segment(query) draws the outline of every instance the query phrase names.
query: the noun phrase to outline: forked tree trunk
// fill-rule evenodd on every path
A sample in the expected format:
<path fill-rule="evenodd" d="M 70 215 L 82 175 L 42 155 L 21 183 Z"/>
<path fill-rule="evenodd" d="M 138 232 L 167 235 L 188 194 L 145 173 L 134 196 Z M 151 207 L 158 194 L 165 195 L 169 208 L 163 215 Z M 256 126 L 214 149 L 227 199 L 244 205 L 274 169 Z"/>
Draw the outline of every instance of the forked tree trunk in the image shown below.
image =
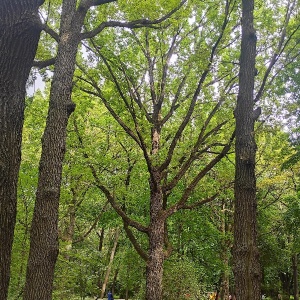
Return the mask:
<path fill-rule="evenodd" d="M 17 194 L 17 188 L 18 176 L 21 158 L 21 144 L 24 115 L 24 107 L 26 90 L 25 89 L 26 83 L 35 55 L 39 39 L 41 27 L 38 13 L 38 9 L 42 1 L 34 0 L 2 0 L 0 4 L 0 299 L 5 300 L 7 298 L 10 274 L 11 253 L 16 216 Z"/>
<path fill-rule="evenodd" d="M 235 113 L 236 123 L 236 162 L 235 185 L 235 202 L 234 225 L 234 272 L 236 300 L 261 300 L 261 295 L 260 286 L 261 276 L 257 243 L 257 221 L 256 186 L 255 165 L 256 145 L 254 135 L 254 127 L 255 119 L 253 110 L 254 106 L 254 99 L 253 95 L 255 71 L 256 41 L 256 36 L 253 24 L 253 20 L 254 0 L 242 0 L 242 36 L 240 62 L 239 87 L 239 91 Z"/>

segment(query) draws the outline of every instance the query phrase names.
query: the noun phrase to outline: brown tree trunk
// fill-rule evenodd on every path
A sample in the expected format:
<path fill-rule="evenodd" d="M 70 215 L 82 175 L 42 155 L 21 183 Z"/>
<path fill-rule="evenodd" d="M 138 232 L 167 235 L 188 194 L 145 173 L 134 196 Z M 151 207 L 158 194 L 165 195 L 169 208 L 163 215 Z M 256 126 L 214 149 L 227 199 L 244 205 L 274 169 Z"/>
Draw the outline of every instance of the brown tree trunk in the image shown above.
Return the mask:
<path fill-rule="evenodd" d="M 163 196 L 160 184 L 161 178 L 161 174 L 157 171 L 153 171 L 153 175 L 150 181 L 151 198 L 150 201 L 150 215 L 149 238 L 149 258 L 147 262 L 146 271 L 146 300 L 162 300 L 162 281 L 163 273 L 164 251 L 164 244 L 165 228 L 164 219 L 161 215 L 163 208 Z"/>
<path fill-rule="evenodd" d="M 293 290 L 294 300 L 299 300 L 299 293 L 298 276 L 298 258 L 297 254 L 294 254 L 292 257 L 293 276 Z"/>
<path fill-rule="evenodd" d="M 260 286 L 261 276 L 257 243 L 257 222 L 256 186 L 255 165 L 256 145 L 254 135 L 254 127 L 255 119 L 253 110 L 254 104 L 253 90 L 254 90 L 255 65 L 256 47 L 256 36 L 253 24 L 253 20 L 254 0 L 242 0 L 242 36 L 240 62 L 239 87 L 239 91 L 235 113 L 236 121 L 236 163 L 235 186 L 235 202 L 234 225 L 234 268 L 235 292 L 237 300 L 257 300 L 261 299 L 261 295 Z"/>
<path fill-rule="evenodd" d="M 63 160 L 66 146 L 66 132 L 69 116 L 74 111 L 75 106 L 71 100 L 71 96 L 75 66 L 77 50 L 80 39 L 80 34 L 86 11 L 80 10 L 79 14 L 76 10 L 76 0 L 64 0 L 62 8 L 60 39 L 58 46 L 58 51 L 55 63 L 54 74 L 51 86 L 49 107 L 47 120 L 42 142 L 42 151 L 39 169 L 39 177 L 34 211 L 31 229 L 31 239 L 24 294 L 24 299 L 29 300 L 36 299 L 51 300 L 55 265 L 58 253 L 58 213 Z"/>
<path fill-rule="evenodd" d="M 0 6 L 0 114 L 0 229 L 0 299 L 7 299 L 8 288 L 10 275 L 11 254 L 16 217 L 17 189 L 18 176 L 21 158 L 21 143 L 24 114 L 24 109 L 26 89 L 25 88 L 28 77 L 35 55 L 39 39 L 41 27 L 38 13 L 38 9 L 42 1 L 34 0 L 2 0 Z"/>

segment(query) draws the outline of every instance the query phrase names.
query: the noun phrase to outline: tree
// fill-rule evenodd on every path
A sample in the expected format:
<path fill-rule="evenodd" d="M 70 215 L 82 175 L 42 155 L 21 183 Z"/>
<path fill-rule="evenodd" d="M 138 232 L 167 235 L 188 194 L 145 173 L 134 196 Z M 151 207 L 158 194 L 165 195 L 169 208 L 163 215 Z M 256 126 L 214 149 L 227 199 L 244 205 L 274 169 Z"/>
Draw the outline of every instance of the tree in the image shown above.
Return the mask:
<path fill-rule="evenodd" d="M 239 82 L 239 92 L 235 111 L 236 125 L 236 139 L 235 150 L 236 154 L 235 193 L 234 234 L 234 263 L 235 285 L 235 291 L 237 299 L 251 300 L 257 300 L 261 299 L 261 295 L 260 286 L 261 276 L 257 244 L 256 203 L 256 187 L 255 164 L 256 145 L 254 135 L 254 124 L 258 116 L 254 111 L 254 88 L 255 68 L 256 46 L 256 35 L 253 22 L 254 0 L 242 0 L 242 29 Z"/>
<path fill-rule="evenodd" d="M 25 97 L 26 91 L 25 86 L 35 55 L 42 26 L 38 13 L 38 10 L 43 1 L 39 0 L 25 0 L 19 1 L 1 0 L 0 21 L 0 133 L 0 239 L 0 299 L 6 299 L 7 297 L 10 274 L 11 251 L 12 247 L 16 217 L 17 197 L 17 189 L 18 175 L 21 158 L 21 149 L 22 131 L 24 116 Z"/>
<path fill-rule="evenodd" d="M 168 219 L 176 212 L 183 209 L 192 209 L 215 199 L 219 191 L 216 186 L 209 191 L 205 188 L 201 189 L 198 184 L 206 179 L 217 184 L 210 172 L 229 150 L 232 142 L 232 132 L 228 129 L 232 116 L 230 92 L 235 78 L 228 75 L 232 73 L 232 65 L 225 67 L 218 62 L 224 57 L 231 57 L 231 50 L 223 46 L 230 42 L 229 25 L 236 24 L 236 19 L 231 15 L 235 8 L 235 2 L 227 1 L 217 12 L 212 10 L 210 5 L 203 4 L 202 8 L 209 20 L 198 17 L 198 22 L 189 25 L 182 17 L 183 22 L 172 20 L 175 24 L 156 29 L 125 30 L 117 32 L 113 40 L 92 39 L 87 48 L 90 55 L 85 67 L 81 65 L 82 75 L 77 76 L 81 81 L 78 87 L 93 97 L 99 98 L 122 131 L 115 129 L 117 136 L 114 147 L 116 158 L 105 165 L 100 156 L 98 163 L 93 153 L 86 151 L 82 154 L 87 158 L 97 186 L 103 192 L 123 221 L 125 230 L 137 251 L 146 262 L 146 299 L 162 300 L 163 261 L 173 252 L 168 236 Z M 140 201 L 137 209 L 141 210 L 143 218 L 139 221 L 129 203 L 134 196 Z M 82 128 L 77 128 L 78 138 L 84 149 L 88 142 Z M 149 246 L 141 245 L 138 232 L 145 234 Z M 217 81 L 219 85 L 219 95 L 213 95 L 212 86 Z M 138 174 L 140 179 L 134 183 L 132 174 Z M 212 29 L 214 35 L 210 35 L 205 30 L 206 26 Z M 112 48 L 116 40 L 120 40 L 118 49 Z M 102 70 L 100 77 L 95 70 Z M 89 64 L 93 64 L 93 69 L 88 69 Z M 143 197 L 139 196 L 139 191 L 143 191 Z M 225 110 L 221 114 L 221 106 Z M 102 78 L 100 85 L 98 77 Z M 189 9 L 195 8 L 192 4 Z"/>
<path fill-rule="evenodd" d="M 254 79 L 257 73 L 255 66 L 256 58 L 256 33 L 254 29 L 254 1 L 242 1 L 242 37 L 240 63 L 239 88 L 239 93 L 235 112 L 236 122 L 236 164 L 235 187 L 235 196 L 236 202 L 234 222 L 234 260 L 235 264 L 234 268 L 237 299 L 260 299 L 260 280 L 261 276 L 256 238 L 257 234 L 256 216 L 257 212 L 256 207 L 256 187 L 255 164 L 256 145 L 255 138 L 255 129 L 254 125 L 256 120 L 260 114 L 260 108 L 254 109 L 254 104 L 261 100 L 264 92 L 274 81 L 279 71 L 295 59 L 291 54 L 294 50 L 294 43 L 295 35 L 300 27 L 294 23 L 294 17 L 296 1 L 288 2 L 284 8 L 285 12 L 284 16 L 277 21 L 278 26 L 277 43 L 272 42 L 273 53 L 268 54 L 269 58 L 269 62 L 267 68 L 259 76 L 261 83 L 257 86 L 254 85 Z M 254 87 L 258 89 L 254 98 Z M 291 43 L 291 49 L 286 50 Z M 262 47 L 260 44 L 259 55 Z M 277 70 L 273 67 L 277 64 Z M 262 23 L 258 23 L 262 27 Z"/>
<path fill-rule="evenodd" d="M 55 265 L 58 253 L 58 213 L 62 172 L 62 168 L 66 145 L 66 131 L 69 117 L 75 109 L 75 105 L 71 98 L 77 51 L 79 43 L 84 39 L 93 37 L 108 27 L 127 27 L 132 28 L 145 26 L 162 22 L 182 6 L 185 0 L 176 8 L 160 19 L 153 21 L 142 19 L 130 22 L 105 21 L 90 31 L 82 32 L 87 14 L 92 7 L 115 1 L 116 0 L 63 0 L 59 35 L 47 27 L 46 29 L 58 43 L 58 50 L 55 58 L 54 73 L 51 86 L 49 107 L 46 125 L 42 141 L 42 152 L 40 161 L 38 185 L 36 195 L 36 200 L 31 229 L 30 248 L 24 294 L 24 299 L 40 298 L 51 299 Z M 54 63 L 51 59 L 46 63 Z"/>
<path fill-rule="evenodd" d="M 60 193 L 62 166 L 65 152 L 66 136 L 66 130 L 69 116 L 74 111 L 75 106 L 71 99 L 73 76 L 75 68 L 77 49 L 81 39 L 81 31 L 88 9 L 94 5 L 98 5 L 113 1 L 81 1 L 78 7 L 76 7 L 77 0 L 64 0 L 62 7 L 62 15 L 60 29 L 60 35 L 55 37 L 58 41 L 58 51 L 55 61 L 54 74 L 51 86 L 50 95 L 50 100 L 47 120 L 42 142 L 42 152 L 40 161 L 38 185 L 36 195 L 36 201 L 31 228 L 30 249 L 27 268 L 26 283 L 24 293 L 24 299 L 51 299 L 55 265 L 58 253 L 58 209 Z"/>

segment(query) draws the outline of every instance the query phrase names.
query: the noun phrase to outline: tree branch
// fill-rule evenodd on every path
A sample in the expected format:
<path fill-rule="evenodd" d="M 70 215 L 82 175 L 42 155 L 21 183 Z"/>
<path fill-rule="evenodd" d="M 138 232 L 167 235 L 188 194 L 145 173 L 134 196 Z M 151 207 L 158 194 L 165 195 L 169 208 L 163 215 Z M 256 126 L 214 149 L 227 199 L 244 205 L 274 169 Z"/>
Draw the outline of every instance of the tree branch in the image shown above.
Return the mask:
<path fill-rule="evenodd" d="M 82 41 L 84 39 L 91 38 L 95 36 L 108 27 L 112 27 L 131 28 L 152 27 L 155 25 L 159 24 L 171 17 L 174 13 L 178 11 L 187 1 L 188 0 L 182 0 L 180 4 L 179 5 L 164 16 L 160 18 L 155 20 L 141 19 L 127 22 L 117 21 L 109 21 L 103 22 L 97 27 L 91 31 L 83 33 L 82 33 L 81 37 Z M 93 0 L 96 1 L 98 0 Z"/>
<path fill-rule="evenodd" d="M 146 252 L 143 250 L 138 242 L 132 232 L 128 226 L 128 225 L 125 221 L 124 224 L 124 228 L 127 236 L 131 242 L 133 246 L 137 252 L 141 257 L 143 260 L 147 262 L 149 258 Z"/>
<path fill-rule="evenodd" d="M 280 57 L 283 52 L 283 51 L 291 39 L 294 34 L 299 30 L 300 26 L 300 23 L 288 38 L 286 42 L 284 42 L 286 37 L 286 30 L 290 20 L 295 4 L 295 2 L 293 2 L 287 9 L 285 20 L 282 30 L 278 45 L 276 50 L 273 55 L 271 59 L 268 67 L 265 73 L 263 78 L 262 83 L 256 96 L 255 95 L 254 103 L 257 103 L 261 98 L 264 92 L 265 87 L 267 83 L 267 81 L 272 69 Z"/>
<path fill-rule="evenodd" d="M 49 27 L 47 23 L 46 23 L 42 25 L 42 30 L 49 34 L 58 44 L 60 39 L 59 34 L 56 33 L 53 29 Z"/>
<path fill-rule="evenodd" d="M 95 6 L 97 6 L 108 3 L 115 2 L 118 0 L 82 0 L 79 6 L 80 9 L 80 7 L 89 8 Z"/>
<path fill-rule="evenodd" d="M 201 90 L 202 90 L 202 86 L 209 72 L 215 56 L 217 48 L 220 43 L 222 39 L 227 25 L 229 20 L 229 7 L 228 3 L 226 3 L 223 23 L 221 27 L 221 31 L 216 41 L 212 47 L 208 64 L 207 65 L 198 82 L 197 88 L 194 93 L 188 110 L 174 137 L 172 141 L 165 161 L 161 164 L 160 169 L 162 171 L 166 169 L 169 165 L 171 161 L 174 151 L 179 140 L 184 130 L 189 122 L 195 107 L 195 105 Z"/>
<path fill-rule="evenodd" d="M 74 243 L 72 244 L 78 243 L 84 240 L 92 231 L 96 226 L 98 223 L 106 208 L 109 202 L 108 200 L 104 205 L 101 211 L 98 215 L 94 221 L 92 225 L 86 233 L 85 233 L 76 240 L 72 242 Z"/>
<path fill-rule="evenodd" d="M 127 216 L 127 215 L 117 203 L 116 204 L 115 198 L 110 192 L 101 182 L 93 165 L 89 162 L 88 161 L 88 165 L 91 171 L 94 178 L 96 187 L 97 187 L 103 192 L 107 199 L 110 203 L 119 216 L 122 218 L 125 223 L 135 228 L 141 232 L 148 234 L 148 227 L 143 226 L 143 225 L 138 222 L 133 220 Z M 78 127 L 75 118 L 74 121 L 74 129 L 81 147 L 83 150 L 84 148 L 83 141 L 78 129 Z M 89 159 L 88 153 L 84 152 L 83 154 L 84 158 Z"/>
<path fill-rule="evenodd" d="M 82 87 L 79 87 L 82 91 L 100 98 L 107 109 L 111 114 L 113 117 L 123 129 L 138 145 L 142 150 L 142 146 L 140 143 L 139 139 L 134 133 L 123 121 L 114 110 L 109 103 L 109 102 L 104 96 L 97 84 L 93 79 L 93 78 L 89 76 L 81 66 L 77 64 L 77 65 L 83 73 L 87 76 L 89 80 L 79 77 L 78 78 L 84 81 L 93 87 L 96 91 L 96 92 L 88 90 Z"/>
<path fill-rule="evenodd" d="M 56 58 L 52 58 L 42 61 L 34 61 L 33 63 L 33 67 L 35 67 L 39 69 L 42 69 L 47 67 L 51 65 L 54 65 L 55 63 Z"/>
<path fill-rule="evenodd" d="M 180 200 L 174 205 L 168 208 L 165 212 L 165 217 L 167 218 L 168 217 L 180 209 L 184 208 L 188 199 L 198 183 L 227 153 L 231 147 L 233 141 L 235 136 L 235 132 L 234 132 L 231 137 L 228 143 L 223 147 L 222 151 L 207 164 L 195 177 L 189 185 L 185 190 Z"/>

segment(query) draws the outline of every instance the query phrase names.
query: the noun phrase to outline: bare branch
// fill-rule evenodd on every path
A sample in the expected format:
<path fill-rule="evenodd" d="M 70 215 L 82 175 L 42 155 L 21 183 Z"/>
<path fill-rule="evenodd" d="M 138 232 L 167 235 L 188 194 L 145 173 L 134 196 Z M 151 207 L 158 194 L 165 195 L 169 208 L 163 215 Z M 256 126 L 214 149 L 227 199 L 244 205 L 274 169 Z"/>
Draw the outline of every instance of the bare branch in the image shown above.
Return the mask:
<path fill-rule="evenodd" d="M 203 205 L 211 202 L 216 199 L 216 197 L 220 194 L 218 193 L 217 193 L 212 196 L 202 200 L 196 202 L 189 205 L 186 204 L 180 207 L 180 209 L 190 209 L 188 210 L 194 209 Z"/>
<path fill-rule="evenodd" d="M 82 72 L 87 76 L 89 80 L 86 79 L 82 77 L 78 76 L 76 77 L 84 81 L 90 85 L 96 90 L 94 91 L 88 90 L 82 87 L 79 87 L 82 91 L 100 98 L 107 109 L 114 118 L 124 130 L 138 145 L 142 150 L 142 146 L 140 143 L 139 139 L 132 130 L 128 127 L 114 110 L 109 103 L 109 102 L 104 96 L 101 90 L 98 85 L 93 78 L 88 75 L 85 71 L 84 68 L 77 64 L 77 65 Z"/>
<path fill-rule="evenodd" d="M 165 94 L 165 90 L 167 79 L 168 71 L 171 58 L 176 48 L 177 44 L 176 42 L 180 32 L 180 29 L 178 29 L 178 30 L 172 39 L 171 45 L 166 55 L 166 60 L 164 64 L 163 63 L 162 76 L 160 83 L 160 93 L 158 101 L 158 105 L 160 106 L 162 105 Z"/>
<path fill-rule="evenodd" d="M 227 123 L 227 121 L 226 121 L 219 124 L 209 132 L 201 139 L 198 139 L 198 140 L 191 151 L 190 155 L 186 161 L 184 162 L 182 166 L 178 172 L 174 177 L 165 187 L 165 191 L 167 192 L 171 190 L 176 186 L 179 181 L 185 174 L 189 169 L 192 163 L 197 159 L 203 154 L 206 153 L 213 153 L 209 149 L 216 146 L 222 146 L 224 147 L 225 145 L 219 143 L 215 143 L 207 145 L 206 147 L 200 150 L 198 150 L 200 144 L 204 143 L 207 138 L 211 135 L 214 134 L 220 130 L 223 125 Z M 181 160 L 183 162 L 184 160 L 184 156 Z"/>
<path fill-rule="evenodd" d="M 235 132 L 234 132 L 231 137 L 228 143 L 223 147 L 222 151 L 209 162 L 195 177 L 189 185 L 185 190 L 180 200 L 174 205 L 167 209 L 165 213 L 165 217 L 168 217 L 177 211 L 185 206 L 188 199 L 198 183 L 227 153 L 231 147 L 233 141 L 235 136 Z"/>

